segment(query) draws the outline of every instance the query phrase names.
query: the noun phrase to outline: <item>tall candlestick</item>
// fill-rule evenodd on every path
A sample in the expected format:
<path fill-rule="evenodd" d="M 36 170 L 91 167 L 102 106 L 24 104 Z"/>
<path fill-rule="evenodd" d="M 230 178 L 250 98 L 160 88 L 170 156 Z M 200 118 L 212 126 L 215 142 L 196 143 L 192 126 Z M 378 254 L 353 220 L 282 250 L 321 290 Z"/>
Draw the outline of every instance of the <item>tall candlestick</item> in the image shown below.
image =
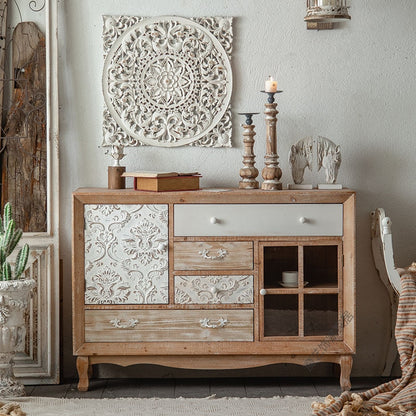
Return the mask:
<path fill-rule="evenodd" d="M 239 183 L 239 189 L 259 189 L 259 182 L 255 179 L 258 175 L 259 171 L 255 166 L 255 156 L 253 151 L 254 143 L 255 142 L 254 137 L 256 134 L 254 130 L 255 127 L 252 123 L 252 116 L 260 113 L 237 113 L 246 117 L 245 124 L 242 125 L 244 129 L 243 134 L 244 139 L 243 141 L 244 145 L 243 166 L 240 170 L 240 175 L 242 179 Z"/>
<path fill-rule="evenodd" d="M 262 171 L 262 176 L 264 180 L 260 189 L 267 190 L 282 190 L 282 184 L 280 181 L 282 174 L 278 161 L 276 129 L 278 111 L 276 102 L 274 102 L 274 94 L 282 92 L 283 91 L 270 92 L 264 90 L 268 95 L 268 101 L 265 105 L 266 135 L 266 145 L 265 166 Z"/>

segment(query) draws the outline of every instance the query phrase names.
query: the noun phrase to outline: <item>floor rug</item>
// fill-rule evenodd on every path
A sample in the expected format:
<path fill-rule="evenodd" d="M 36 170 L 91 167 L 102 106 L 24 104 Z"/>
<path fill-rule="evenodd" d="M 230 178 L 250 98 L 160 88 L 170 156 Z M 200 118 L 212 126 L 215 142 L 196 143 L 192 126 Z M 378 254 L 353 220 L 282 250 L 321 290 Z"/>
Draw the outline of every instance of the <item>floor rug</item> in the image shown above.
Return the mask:
<path fill-rule="evenodd" d="M 212 397 L 199 399 L 185 398 L 170 399 L 160 398 L 148 399 L 128 398 L 106 399 L 67 399 L 36 397 L 25 397 L 14 400 L 28 416 L 118 416 L 234 416 L 311 416 L 311 402 L 324 399 L 320 397 L 308 397 L 286 396 L 284 397 L 262 398 L 218 398 Z"/>

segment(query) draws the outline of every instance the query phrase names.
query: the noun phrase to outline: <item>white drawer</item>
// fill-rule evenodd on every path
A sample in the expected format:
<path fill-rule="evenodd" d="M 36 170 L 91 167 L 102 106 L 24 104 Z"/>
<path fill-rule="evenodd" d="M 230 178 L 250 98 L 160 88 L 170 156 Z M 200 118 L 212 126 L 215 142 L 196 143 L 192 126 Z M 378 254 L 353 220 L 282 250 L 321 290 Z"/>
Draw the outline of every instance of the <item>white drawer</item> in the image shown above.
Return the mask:
<path fill-rule="evenodd" d="M 174 236 L 181 236 L 341 236 L 343 232 L 343 204 L 175 204 L 174 209 Z"/>

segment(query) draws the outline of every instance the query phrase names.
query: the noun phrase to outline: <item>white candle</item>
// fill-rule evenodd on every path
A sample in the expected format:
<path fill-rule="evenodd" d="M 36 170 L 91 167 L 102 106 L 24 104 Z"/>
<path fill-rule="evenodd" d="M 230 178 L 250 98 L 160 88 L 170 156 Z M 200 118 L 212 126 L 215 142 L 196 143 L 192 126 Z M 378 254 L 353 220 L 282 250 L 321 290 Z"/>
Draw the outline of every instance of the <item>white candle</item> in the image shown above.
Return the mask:
<path fill-rule="evenodd" d="M 272 78 L 274 77 L 270 76 L 269 77 L 265 82 L 265 91 L 268 92 L 276 92 L 277 90 L 277 81 Z"/>

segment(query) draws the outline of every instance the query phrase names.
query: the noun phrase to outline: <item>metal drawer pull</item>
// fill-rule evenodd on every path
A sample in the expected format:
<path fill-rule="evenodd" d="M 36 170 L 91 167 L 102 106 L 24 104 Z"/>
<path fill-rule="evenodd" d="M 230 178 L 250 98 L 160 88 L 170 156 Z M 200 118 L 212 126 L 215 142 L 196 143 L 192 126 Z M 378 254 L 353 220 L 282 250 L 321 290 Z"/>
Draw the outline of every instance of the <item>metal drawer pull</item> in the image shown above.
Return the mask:
<path fill-rule="evenodd" d="M 226 319 L 221 318 L 216 322 L 218 323 L 211 323 L 210 319 L 208 318 L 204 318 L 200 320 L 200 324 L 202 328 L 221 328 L 225 327 L 228 323 L 228 320 Z"/>
<path fill-rule="evenodd" d="M 215 256 L 210 256 L 209 254 L 209 250 L 207 249 L 203 249 L 203 250 L 198 252 L 204 259 L 213 260 L 217 260 L 224 259 L 228 253 L 227 250 L 223 249 L 221 249 L 217 250 L 217 255 Z"/>
<path fill-rule="evenodd" d="M 304 224 L 308 221 L 307 218 L 306 218 L 302 216 L 302 217 L 299 218 L 299 222 L 303 224 Z"/>
<path fill-rule="evenodd" d="M 120 319 L 116 318 L 111 320 L 110 321 L 110 322 L 114 328 L 123 329 L 130 329 L 135 328 L 139 321 L 138 319 L 129 319 L 126 324 L 122 324 Z"/>

